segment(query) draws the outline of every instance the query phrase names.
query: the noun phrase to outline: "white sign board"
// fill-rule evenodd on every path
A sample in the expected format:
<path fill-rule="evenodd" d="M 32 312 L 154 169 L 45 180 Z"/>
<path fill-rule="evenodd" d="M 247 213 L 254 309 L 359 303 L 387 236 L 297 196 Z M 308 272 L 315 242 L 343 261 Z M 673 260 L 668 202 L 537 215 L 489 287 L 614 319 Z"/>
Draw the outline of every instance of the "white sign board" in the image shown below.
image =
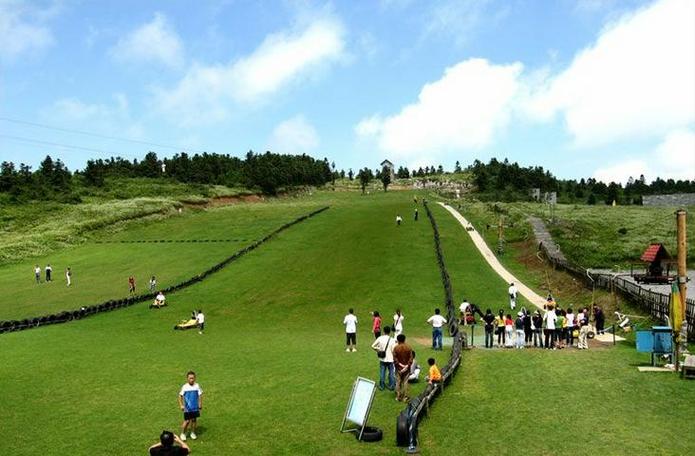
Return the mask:
<path fill-rule="evenodd" d="M 360 377 L 358 377 L 354 383 L 352 393 L 346 411 L 345 419 L 350 421 L 361 427 L 365 425 L 368 417 L 376 388 L 376 384 L 374 381 Z"/>

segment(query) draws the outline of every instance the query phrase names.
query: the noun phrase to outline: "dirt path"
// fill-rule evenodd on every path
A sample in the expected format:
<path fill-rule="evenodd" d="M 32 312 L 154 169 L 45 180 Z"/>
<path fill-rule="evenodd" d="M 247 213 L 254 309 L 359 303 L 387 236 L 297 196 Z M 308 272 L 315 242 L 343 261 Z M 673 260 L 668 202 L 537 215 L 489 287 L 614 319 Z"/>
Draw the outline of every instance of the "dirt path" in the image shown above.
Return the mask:
<path fill-rule="evenodd" d="M 546 300 L 524 284 L 512 274 L 504 268 L 495 255 L 487 245 L 482 237 L 474 228 L 457 210 L 446 204 L 439 202 L 439 204 L 452 214 L 466 230 L 470 236 L 474 244 L 494 271 L 508 283 L 514 282 L 520 294 L 526 298 L 530 302 L 537 307 L 542 310 Z"/>

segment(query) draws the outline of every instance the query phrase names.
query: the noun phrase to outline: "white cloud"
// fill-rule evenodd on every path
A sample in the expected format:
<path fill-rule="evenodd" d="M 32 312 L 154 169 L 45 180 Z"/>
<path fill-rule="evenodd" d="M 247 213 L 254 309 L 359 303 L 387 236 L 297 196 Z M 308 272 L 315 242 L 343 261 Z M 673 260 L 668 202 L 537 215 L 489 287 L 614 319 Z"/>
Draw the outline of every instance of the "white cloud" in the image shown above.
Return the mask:
<path fill-rule="evenodd" d="M 624 183 L 628 181 L 629 177 L 637 178 L 643 174 L 649 183 L 656 178 L 680 180 L 695 180 L 695 132 L 688 130 L 678 130 L 669 133 L 659 145 L 648 155 L 619 162 L 598 169 L 594 172 L 593 177 L 607 183 L 612 181 Z"/>
<path fill-rule="evenodd" d="M 320 142 L 319 137 L 314 127 L 301 115 L 297 115 L 280 123 L 273 131 L 268 142 L 268 150 L 278 153 L 287 153 L 296 154 L 309 153 L 315 150 L 318 146 Z"/>
<path fill-rule="evenodd" d="M 363 119 L 355 128 L 357 135 L 363 138 L 373 138 L 381 151 L 387 153 L 394 159 L 415 163 L 424 160 L 428 163 L 432 157 L 443 152 L 455 150 L 478 149 L 492 142 L 494 134 L 505 126 L 509 120 L 515 99 L 520 87 L 519 78 L 523 66 L 519 63 L 504 65 L 494 65 L 483 59 L 470 59 L 446 69 L 442 78 L 423 87 L 416 102 L 406 106 L 397 114 L 384 117 L 376 115 Z"/>
<path fill-rule="evenodd" d="M 288 85 L 310 75 L 312 70 L 320 69 L 324 64 L 342 59 L 344 52 L 344 30 L 342 24 L 335 20 L 326 18 L 316 20 L 302 29 L 269 35 L 253 53 L 228 64 L 208 65 L 195 64 L 172 90 L 160 89 L 156 91 L 156 103 L 161 110 L 171 115 L 183 124 L 204 123 L 224 119 L 228 113 L 228 102 L 233 102 L 249 104 L 257 102 L 277 92 Z"/>
<path fill-rule="evenodd" d="M 648 7 L 624 16 L 604 29 L 594 44 L 576 55 L 570 66 L 558 75 L 550 78 L 544 86 L 535 92 L 524 109 L 526 113 L 538 119 L 547 120 L 558 114 L 563 116 L 568 130 L 580 148 L 628 139 L 661 137 L 674 129 L 691 127 L 695 120 L 695 3 L 691 0 L 663 0 Z"/>
<path fill-rule="evenodd" d="M 179 67 L 183 62 L 183 47 L 181 41 L 176 32 L 163 14 L 158 12 L 154 16 L 151 22 L 144 24 L 119 40 L 117 44 L 111 49 L 111 53 L 116 60 L 123 62 L 133 61 L 138 62 L 158 62 L 171 67 Z"/>
<path fill-rule="evenodd" d="M 434 3 L 424 19 L 425 25 L 420 40 L 435 37 L 440 37 L 451 43 L 461 46 L 465 44 L 484 22 L 489 26 L 494 26 L 510 13 L 509 5 L 502 7 L 498 4 L 491 8 L 492 0 L 470 0 L 466 1 L 456 0 L 440 0 Z"/>
<path fill-rule="evenodd" d="M 48 15 L 17 0 L 0 0 L 0 35 L 2 39 L 0 43 L 0 60 L 10 60 L 16 58 L 20 55 L 43 50 L 54 43 L 54 39 L 50 29 L 41 23 Z"/>

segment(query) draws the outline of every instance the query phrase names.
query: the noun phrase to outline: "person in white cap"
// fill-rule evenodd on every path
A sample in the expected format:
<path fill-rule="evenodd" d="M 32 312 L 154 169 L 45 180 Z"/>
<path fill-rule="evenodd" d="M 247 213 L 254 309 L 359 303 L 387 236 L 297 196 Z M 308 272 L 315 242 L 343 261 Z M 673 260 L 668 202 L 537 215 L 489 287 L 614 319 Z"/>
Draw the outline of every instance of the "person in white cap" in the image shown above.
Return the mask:
<path fill-rule="evenodd" d="M 524 348 L 525 343 L 524 322 L 524 313 L 520 311 L 517 315 L 517 319 L 515 321 L 515 331 L 516 335 L 515 342 L 515 346 L 517 349 Z"/>

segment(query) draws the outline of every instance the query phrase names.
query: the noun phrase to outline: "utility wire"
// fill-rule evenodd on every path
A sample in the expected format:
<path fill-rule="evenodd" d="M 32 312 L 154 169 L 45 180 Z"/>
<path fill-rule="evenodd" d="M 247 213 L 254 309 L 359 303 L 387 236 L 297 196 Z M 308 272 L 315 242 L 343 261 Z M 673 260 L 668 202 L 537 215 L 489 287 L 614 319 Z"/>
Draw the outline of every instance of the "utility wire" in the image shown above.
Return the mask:
<path fill-rule="evenodd" d="M 197 153 L 205 153 L 201 151 L 183 147 L 162 144 L 145 141 L 106 135 L 79 130 L 63 128 L 39 123 L 32 122 L 0 116 L 0 121 L 48 129 L 63 132 L 80 134 L 100 138 L 127 142 L 164 148 L 180 151 L 187 151 Z"/>
<path fill-rule="evenodd" d="M 108 154 L 112 156 L 117 156 L 119 154 L 103 150 L 78 146 L 64 144 L 51 142 L 16 136 L 4 134 L 0 133 L 0 137 L 2 137 L 13 140 L 18 141 L 41 145 L 45 145 L 59 147 L 66 149 L 80 150 L 99 153 L 104 154 Z"/>

